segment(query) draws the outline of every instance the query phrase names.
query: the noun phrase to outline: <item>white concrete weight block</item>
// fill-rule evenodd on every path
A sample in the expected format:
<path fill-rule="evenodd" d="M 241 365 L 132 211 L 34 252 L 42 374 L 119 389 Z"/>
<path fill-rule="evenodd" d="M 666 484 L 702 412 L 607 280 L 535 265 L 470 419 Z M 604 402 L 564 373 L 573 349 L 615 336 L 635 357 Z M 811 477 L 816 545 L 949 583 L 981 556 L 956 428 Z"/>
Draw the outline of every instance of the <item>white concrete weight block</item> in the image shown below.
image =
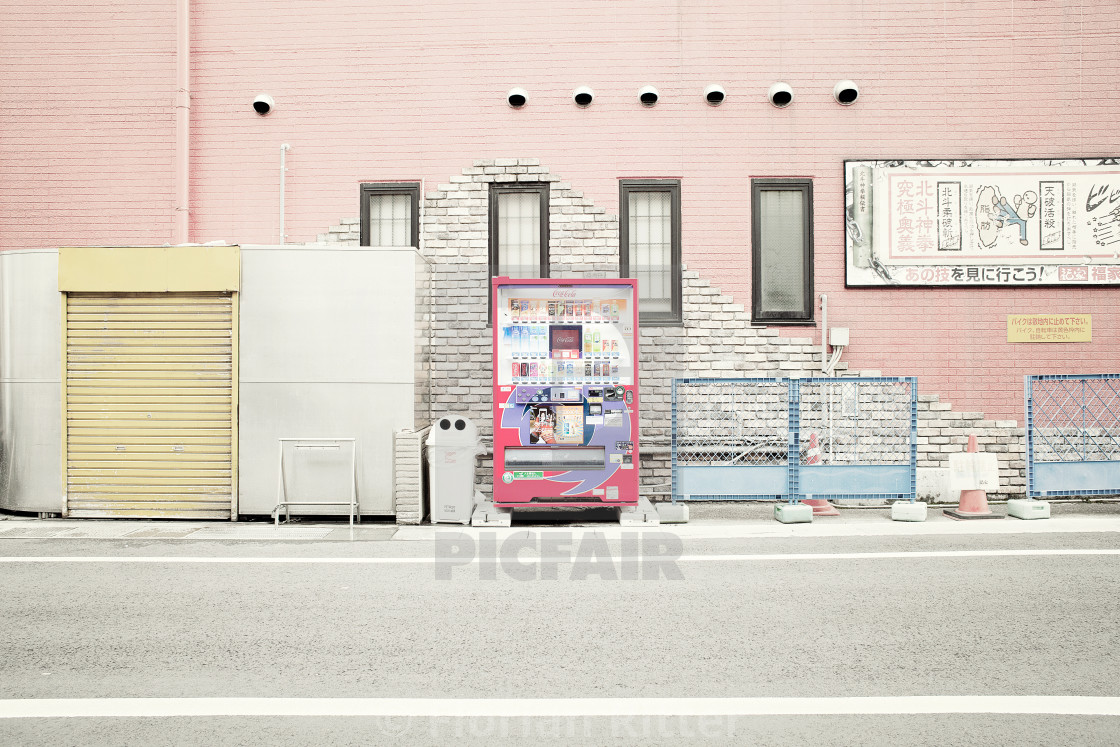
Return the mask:
<path fill-rule="evenodd" d="M 895 502 L 891 508 L 891 518 L 895 521 L 899 521 L 922 522 L 926 520 L 928 511 L 928 505 L 924 502 Z"/>
<path fill-rule="evenodd" d="M 1021 519 L 1027 520 L 1032 519 L 1045 519 L 1050 518 L 1050 504 L 1044 501 L 1021 499 L 1012 499 L 1007 502 L 1008 511 L 1008 515 Z"/>
<path fill-rule="evenodd" d="M 813 511 L 811 506 L 802 504 L 790 504 L 783 503 L 775 505 L 774 516 L 776 520 L 784 524 L 797 523 L 812 523 Z"/>
<path fill-rule="evenodd" d="M 689 508 L 687 504 L 681 503 L 657 503 L 656 508 L 661 524 L 680 523 L 687 523 L 689 519 Z"/>

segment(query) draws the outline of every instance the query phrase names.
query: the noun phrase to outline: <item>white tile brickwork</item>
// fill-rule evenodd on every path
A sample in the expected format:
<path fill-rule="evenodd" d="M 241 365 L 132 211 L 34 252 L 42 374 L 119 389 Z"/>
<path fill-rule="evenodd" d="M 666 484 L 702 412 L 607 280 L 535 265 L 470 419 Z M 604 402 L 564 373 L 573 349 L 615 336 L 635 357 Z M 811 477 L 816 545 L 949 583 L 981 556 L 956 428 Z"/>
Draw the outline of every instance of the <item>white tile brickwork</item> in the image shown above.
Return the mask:
<path fill-rule="evenodd" d="M 429 430 L 429 426 L 414 431 L 405 429 L 394 434 L 393 443 L 393 491 L 396 520 L 400 524 L 420 524 L 426 512 L 425 507 L 426 479 L 424 473 L 426 465 L 423 456 L 424 442 Z"/>
<path fill-rule="evenodd" d="M 432 259 L 431 411 L 462 413 L 476 422 L 487 446 L 491 446 L 491 330 L 488 324 L 488 186 L 492 183 L 549 183 L 549 255 L 552 278 L 604 278 L 617 276 L 619 261 L 619 220 L 542 166 L 537 158 L 482 159 L 423 195 L 421 210 L 421 252 Z M 776 330 L 752 325 L 748 309 L 687 268 L 683 271 L 683 324 L 679 326 L 649 326 L 640 328 L 641 443 L 641 481 L 643 493 L 656 499 L 668 497 L 670 485 L 671 380 L 677 377 L 776 377 L 820 375 L 820 349 L 810 338 L 781 338 Z M 1002 480 L 1009 496 L 1023 495 L 1025 482 L 1024 437 L 1014 421 L 987 421 L 981 413 L 957 413 L 935 395 L 919 395 L 919 467 L 946 467 L 951 451 L 964 451 L 970 432 L 977 435 L 981 450 L 999 454 Z M 319 236 L 321 242 L 358 245 L 359 219 L 349 217 Z M 478 485 L 485 494 L 491 490 L 492 460 L 489 455 L 480 463 Z M 399 508 L 398 522 L 418 521 L 412 501 Z"/>

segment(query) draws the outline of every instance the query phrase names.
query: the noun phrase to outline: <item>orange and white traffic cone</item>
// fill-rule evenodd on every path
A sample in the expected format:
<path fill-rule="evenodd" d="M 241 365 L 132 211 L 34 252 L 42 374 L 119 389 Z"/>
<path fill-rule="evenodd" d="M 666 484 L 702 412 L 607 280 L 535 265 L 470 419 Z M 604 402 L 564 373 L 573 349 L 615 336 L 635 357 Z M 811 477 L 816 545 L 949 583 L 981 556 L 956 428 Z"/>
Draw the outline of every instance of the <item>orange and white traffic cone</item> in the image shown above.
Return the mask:
<path fill-rule="evenodd" d="M 944 515 L 957 519 L 978 519 L 1001 518 L 1003 517 L 993 513 L 990 509 L 987 502 L 986 491 L 981 489 L 962 489 L 958 509 L 947 509 L 943 511 Z M 967 453 L 979 453 L 978 444 L 976 436 L 971 434 L 968 441 Z"/>
<path fill-rule="evenodd" d="M 840 512 L 831 504 L 827 500 L 821 499 L 807 499 L 801 502 L 812 507 L 813 516 L 839 516 Z M 822 463 L 818 437 L 816 433 L 810 433 L 806 464 L 809 465 L 818 465 Z"/>

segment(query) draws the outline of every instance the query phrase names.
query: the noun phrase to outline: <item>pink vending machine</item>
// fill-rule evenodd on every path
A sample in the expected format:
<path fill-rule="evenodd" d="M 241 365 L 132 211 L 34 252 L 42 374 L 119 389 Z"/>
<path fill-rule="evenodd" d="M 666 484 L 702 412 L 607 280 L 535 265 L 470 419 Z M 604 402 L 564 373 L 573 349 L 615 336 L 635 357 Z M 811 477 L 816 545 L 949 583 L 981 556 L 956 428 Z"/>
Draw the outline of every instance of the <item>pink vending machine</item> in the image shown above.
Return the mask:
<path fill-rule="evenodd" d="M 572 280 L 494 278 L 493 283 L 494 332 L 494 504 L 501 506 L 570 506 L 635 505 L 638 501 L 638 373 L 636 281 L 632 279 Z"/>

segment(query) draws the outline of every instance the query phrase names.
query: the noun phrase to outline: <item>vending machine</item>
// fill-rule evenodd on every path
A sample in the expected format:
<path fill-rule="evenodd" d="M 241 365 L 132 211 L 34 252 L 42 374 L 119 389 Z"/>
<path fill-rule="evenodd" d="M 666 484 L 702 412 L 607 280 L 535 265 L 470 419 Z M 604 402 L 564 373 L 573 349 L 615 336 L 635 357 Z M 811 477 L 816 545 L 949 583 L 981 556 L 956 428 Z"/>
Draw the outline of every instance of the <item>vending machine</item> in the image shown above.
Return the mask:
<path fill-rule="evenodd" d="M 638 373 L 636 281 L 631 279 L 573 280 L 494 278 L 493 283 L 494 504 L 504 507 L 635 505 L 638 501 Z"/>

